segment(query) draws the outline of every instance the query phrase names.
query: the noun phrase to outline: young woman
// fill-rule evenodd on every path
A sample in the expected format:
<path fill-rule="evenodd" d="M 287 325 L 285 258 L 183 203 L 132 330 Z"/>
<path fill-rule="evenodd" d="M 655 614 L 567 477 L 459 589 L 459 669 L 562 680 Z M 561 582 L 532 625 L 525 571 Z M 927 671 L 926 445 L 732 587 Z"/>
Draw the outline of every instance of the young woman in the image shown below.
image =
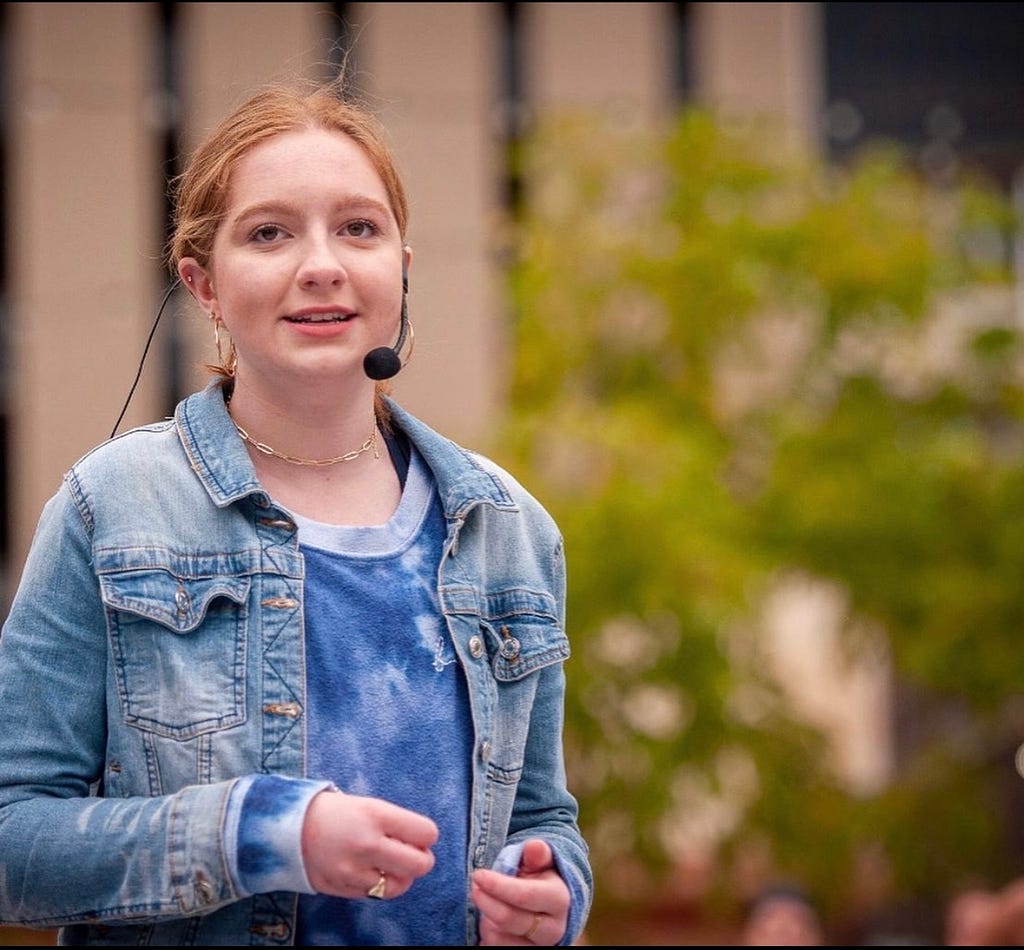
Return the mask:
<path fill-rule="evenodd" d="M 0 644 L 0 702 L 19 710 L 19 728 L 0 732 L 0 921 L 60 929 L 62 943 L 188 945 L 569 944 L 581 934 L 591 902 L 591 873 L 562 759 L 565 561 L 557 527 L 535 499 L 494 463 L 449 441 L 393 403 L 387 383 L 409 351 L 407 207 L 402 184 L 374 117 L 329 88 L 264 90 L 240 107 L 196 150 L 178 183 L 170 264 L 213 324 L 221 364 L 208 386 L 180 402 L 173 418 L 114 437 L 77 462 L 44 510 Z"/>

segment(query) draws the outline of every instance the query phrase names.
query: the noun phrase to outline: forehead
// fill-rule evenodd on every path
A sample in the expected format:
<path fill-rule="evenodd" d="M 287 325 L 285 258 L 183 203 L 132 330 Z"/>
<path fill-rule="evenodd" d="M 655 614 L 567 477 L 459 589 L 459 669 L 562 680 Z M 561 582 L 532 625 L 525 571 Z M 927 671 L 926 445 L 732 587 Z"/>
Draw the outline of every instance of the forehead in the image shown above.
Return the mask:
<path fill-rule="evenodd" d="M 390 201 L 384 183 L 370 158 L 360 145 L 343 132 L 317 128 L 281 133 L 254 146 L 239 159 L 231 174 L 229 184 L 229 204 L 263 199 L 269 196 L 299 193 L 304 190 L 338 193 L 353 192 L 373 197 L 389 205 Z"/>

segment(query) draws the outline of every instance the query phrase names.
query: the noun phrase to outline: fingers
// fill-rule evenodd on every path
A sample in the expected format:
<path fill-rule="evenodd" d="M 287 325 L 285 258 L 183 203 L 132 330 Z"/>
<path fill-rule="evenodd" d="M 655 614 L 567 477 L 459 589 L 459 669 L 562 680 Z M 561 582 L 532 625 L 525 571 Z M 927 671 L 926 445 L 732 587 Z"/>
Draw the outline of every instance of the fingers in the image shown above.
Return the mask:
<path fill-rule="evenodd" d="M 493 918 L 482 916 L 480 923 L 480 945 L 489 946 L 499 946 L 554 945 L 560 940 L 565 931 L 564 924 L 558 923 L 549 915 L 538 913 L 524 913 L 520 912 L 513 917 L 509 917 L 505 923 L 499 923 Z"/>
<path fill-rule="evenodd" d="M 520 876 L 526 876 L 546 870 L 554 867 L 554 859 L 550 845 L 542 839 L 536 838 L 525 841 L 519 869 Z"/>
<path fill-rule="evenodd" d="M 489 870 L 477 870 L 472 877 L 472 897 L 480 913 L 480 941 L 482 945 L 553 945 L 563 938 L 567 924 L 570 899 L 568 887 L 554 868 L 550 847 L 539 839 L 529 841 L 523 851 L 518 876 L 513 877 Z"/>
<path fill-rule="evenodd" d="M 438 837 L 437 825 L 427 817 L 379 799 L 329 791 L 315 796 L 307 809 L 302 831 L 302 853 L 307 876 L 316 892 L 347 898 L 365 898 L 373 891 L 377 899 L 392 899 L 405 893 L 415 881 L 433 868 L 435 859 L 431 849 Z"/>
<path fill-rule="evenodd" d="M 401 807 L 380 799 L 365 799 L 368 809 L 377 812 L 381 830 L 386 836 L 417 849 L 425 850 L 431 848 L 438 840 L 439 832 L 436 823 L 426 816 Z"/>

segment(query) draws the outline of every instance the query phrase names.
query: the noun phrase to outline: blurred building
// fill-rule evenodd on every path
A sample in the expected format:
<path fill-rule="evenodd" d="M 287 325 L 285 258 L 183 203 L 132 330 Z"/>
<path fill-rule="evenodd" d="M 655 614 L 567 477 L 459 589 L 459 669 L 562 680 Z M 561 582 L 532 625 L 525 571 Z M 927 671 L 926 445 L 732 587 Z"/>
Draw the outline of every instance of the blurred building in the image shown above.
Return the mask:
<path fill-rule="evenodd" d="M 6 603 L 42 504 L 73 460 L 112 431 L 133 382 L 168 275 L 161 262 L 166 223 L 166 184 L 191 144 L 254 85 L 278 78 L 326 73 L 347 57 L 349 74 L 379 107 L 402 159 L 412 197 L 412 306 L 418 328 L 416 359 L 399 380 L 399 396 L 456 438 L 473 443 L 502 397 L 503 308 L 494 222 L 515 193 L 505 146 L 539 111 L 564 106 L 597 107 L 630 122 L 658 116 L 687 102 L 711 106 L 728 115 L 766 115 L 782 121 L 793 143 L 843 154 L 874 135 L 912 142 L 935 170 L 961 160 L 979 161 L 1008 183 L 1024 155 L 1020 57 L 1024 20 L 1018 4 L 872 3 L 25 3 L 0 5 L 3 206 L 0 280 L 2 465 L 0 539 Z M 178 397 L 203 379 L 199 364 L 212 355 L 207 323 L 177 295 L 169 303 L 121 428 L 167 414 Z M 451 393 L 451 379 L 459 378 L 463 394 Z"/>

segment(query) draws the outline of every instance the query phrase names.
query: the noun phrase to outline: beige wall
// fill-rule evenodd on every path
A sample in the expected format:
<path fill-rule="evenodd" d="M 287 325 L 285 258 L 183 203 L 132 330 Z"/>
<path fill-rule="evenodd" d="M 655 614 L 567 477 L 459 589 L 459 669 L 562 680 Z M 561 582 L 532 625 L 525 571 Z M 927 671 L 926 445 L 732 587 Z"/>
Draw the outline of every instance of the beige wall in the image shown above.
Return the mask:
<path fill-rule="evenodd" d="M 796 2 L 771 3 L 692 3 L 692 45 L 696 99 L 724 115 L 746 119 L 752 116 L 777 121 L 785 139 L 797 148 L 816 148 L 820 142 L 823 97 L 821 4 Z"/>
<path fill-rule="evenodd" d="M 6 6 L 10 70 L 8 202 L 12 546 L 9 585 L 19 570 L 41 507 L 71 462 L 110 433 L 129 389 L 168 274 L 163 269 L 161 117 L 169 105 L 159 94 L 156 3 L 15 3 Z M 379 107 L 392 135 L 412 197 L 410 310 L 417 336 L 413 361 L 394 383 L 402 402 L 460 441 L 478 445 L 504 398 L 506 312 L 495 240 L 502 201 L 500 3 L 349 3 L 357 80 Z M 594 105 L 633 121 L 672 107 L 672 5 L 664 3 L 544 3 L 521 3 L 525 89 L 534 109 Z M 253 86 L 279 78 L 324 72 L 335 27 L 330 5 L 317 3 L 181 3 L 176 8 L 181 24 L 180 73 L 184 86 L 178 108 L 186 149 Z M 811 136 L 816 117 L 817 3 L 692 3 L 698 95 L 723 107 L 772 111 Z M 167 325 L 158 334 L 122 429 L 161 414 Z M 188 368 L 212 357 L 212 331 L 182 293 L 163 316 L 181 332 Z M 186 383 L 200 385 L 205 376 L 191 368 Z"/>
<path fill-rule="evenodd" d="M 615 117 L 641 121 L 657 118 L 672 105 L 674 4 L 645 2 L 621 3 L 532 2 L 523 4 L 526 93 L 536 109 L 572 107 L 599 108 Z"/>
<path fill-rule="evenodd" d="M 159 194 L 151 188 L 154 172 L 159 170 L 156 132 L 149 120 L 153 89 L 150 3 L 17 3 L 5 9 L 10 40 L 9 163 L 6 182 L 9 263 L 8 306 L 11 508 L 14 570 L 20 563 L 44 500 L 57 489 L 62 472 L 81 452 L 110 434 L 130 384 L 148 328 L 156 286 L 152 264 L 160 236 Z M 153 416 L 155 379 L 151 374 L 139 388 L 131 416 L 135 420 Z"/>

